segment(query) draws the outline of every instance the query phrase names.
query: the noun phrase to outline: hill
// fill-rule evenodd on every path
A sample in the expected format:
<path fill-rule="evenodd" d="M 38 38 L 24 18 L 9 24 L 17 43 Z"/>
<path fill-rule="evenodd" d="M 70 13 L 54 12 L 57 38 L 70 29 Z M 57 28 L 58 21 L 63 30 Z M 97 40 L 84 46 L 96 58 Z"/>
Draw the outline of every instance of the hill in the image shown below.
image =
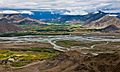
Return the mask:
<path fill-rule="evenodd" d="M 98 55 L 88 54 L 83 54 L 78 51 L 69 51 L 71 52 L 62 53 L 54 58 L 49 60 L 45 60 L 40 62 L 33 63 L 26 66 L 22 67 L 18 69 L 13 68 L 9 69 L 8 68 L 6 69 L 1 67 L 1 71 L 7 72 L 5 71 L 20 72 L 27 72 L 25 71 L 30 72 L 120 72 L 120 53 L 102 53 Z"/>
<path fill-rule="evenodd" d="M 0 33 L 10 32 L 14 32 L 23 31 L 23 29 L 16 26 L 16 25 L 8 22 L 10 21 L 5 18 L 1 18 L 3 19 L 0 19 Z"/>
<path fill-rule="evenodd" d="M 30 18 L 31 17 L 27 17 L 20 15 L 22 14 L 3 14 L 3 17 L 1 18 L 6 18 L 7 19 L 11 22 L 17 24 L 32 24 L 30 25 L 35 24 L 45 24 L 45 22 L 42 22 L 38 20 Z"/>
<path fill-rule="evenodd" d="M 99 29 L 103 30 L 102 29 L 106 31 L 109 31 L 116 30 L 120 29 L 120 19 L 114 16 L 110 16 L 109 14 L 97 20 L 93 21 L 90 23 L 84 25 L 84 27 L 88 28 L 89 29 L 96 29 L 101 30 Z"/>
<path fill-rule="evenodd" d="M 119 28 L 114 25 L 110 25 L 104 28 L 98 29 L 95 30 L 97 31 L 106 32 L 110 32 L 120 30 Z"/>

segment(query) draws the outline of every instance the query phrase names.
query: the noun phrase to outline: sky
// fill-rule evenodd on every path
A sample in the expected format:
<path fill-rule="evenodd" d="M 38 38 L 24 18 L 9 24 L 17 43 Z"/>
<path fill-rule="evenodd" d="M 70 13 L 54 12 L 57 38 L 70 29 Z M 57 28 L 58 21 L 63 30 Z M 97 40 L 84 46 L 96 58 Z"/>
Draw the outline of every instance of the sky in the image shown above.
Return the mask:
<path fill-rule="evenodd" d="M 35 10 L 44 9 L 65 9 L 71 11 L 70 14 L 80 14 L 78 13 L 83 14 L 87 14 L 89 12 L 96 12 L 98 10 L 102 10 L 108 12 L 108 11 L 111 12 L 120 12 L 120 0 L 0 0 L 0 8 L 15 8 L 30 9 L 37 9 Z"/>

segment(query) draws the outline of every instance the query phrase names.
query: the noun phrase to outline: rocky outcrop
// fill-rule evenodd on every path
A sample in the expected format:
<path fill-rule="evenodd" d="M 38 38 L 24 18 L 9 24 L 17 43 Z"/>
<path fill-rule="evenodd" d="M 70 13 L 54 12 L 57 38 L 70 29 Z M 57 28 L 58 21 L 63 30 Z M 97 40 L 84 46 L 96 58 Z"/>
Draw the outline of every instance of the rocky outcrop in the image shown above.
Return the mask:
<path fill-rule="evenodd" d="M 118 53 L 102 53 L 98 55 L 86 54 L 81 54 L 80 52 L 76 51 L 69 51 L 71 52 L 66 52 L 68 53 L 61 54 L 56 58 L 52 60 L 47 62 L 39 68 L 41 69 L 39 70 L 43 70 L 43 72 L 118 72 L 120 71 L 119 66 L 120 68 L 120 54 Z"/>

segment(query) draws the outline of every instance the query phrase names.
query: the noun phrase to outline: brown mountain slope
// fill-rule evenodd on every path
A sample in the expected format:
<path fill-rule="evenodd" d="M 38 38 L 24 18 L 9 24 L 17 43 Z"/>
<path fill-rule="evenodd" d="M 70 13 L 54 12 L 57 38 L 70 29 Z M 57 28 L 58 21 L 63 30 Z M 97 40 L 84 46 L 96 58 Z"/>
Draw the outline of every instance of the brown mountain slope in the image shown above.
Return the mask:
<path fill-rule="evenodd" d="M 0 19 L 0 33 L 11 32 L 15 32 L 22 31 L 24 30 L 18 27 L 14 25 L 16 24 L 14 24 L 9 23 L 9 21 L 5 18 L 2 19 Z"/>
<path fill-rule="evenodd" d="M 25 17 L 19 14 L 10 14 L 12 15 L 7 15 L 2 17 L 5 18 L 9 20 L 11 22 L 17 24 L 39 24 L 37 25 L 43 24 L 47 24 L 44 22 L 42 22 L 38 20 L 27 17 Z"/>
<path fill-rule="evenodd" d="M 116 17 L 107 15 L 97 20 L 90 23 L 91 24 L 87 24 L 83 27 L 86 27 L 92 29 L 100 29 L 105 28 L 110 25 L 114 25 L 118 28 L 120 28 L 120 19 Z"/>
<path fill-rule="evenodd" d="M 47 24 L 38 20 L 26 17 L 21 16 L 23 15 L 17 14 L 12 14 L 6 15 L 2 14 L 4 15 L 0 17 L 0 33 L 3 32 L 1 33 L 8 32 L 14 32 L 23 31 L 23 29 L 18 27 L 20 26 L 18 25 L 27 25 L 25 24 L 34 25 L 39 25 L 37 26 L 45 24 Z"/>
<path fill-rule="evenodd" d="M 119 30 L 118 26 L 117 28 L 116 25 L 110 25 L 106 27 L 101 29 L 96 29 L 96 31 L 106 32 L 115 31 Z"/>
<path fill-rule="evenodd" d="M 106 53 L 100 54 L 96 56 L 97 55 L 87 54 L 81 54 L 80 52 L 76 51 L 71 51 L 60 55 L 55 59 L 54 59 L 51 61 L 49 61 L 42 65 L 41 63 L 40 68 L 40 70 L 43 72 L 119 72 L 120 70 L 120 69 L 118 69 L 120 66 L 120 54 L 116 53 Z"/>
<path fill-rule="evenodd" d="M 52 59 L 39 62 L 33 63 L 21 68 L 16 69 L 14 68 L 5 68 L 7 69 L 0 67 L 2 68 L 0 68 L 2 72 L 8 72 L 6 71 L 15 72 L 120 72 L 120 53 L 102 53 L 98 55 L 86 54 L 81 54 L 80 52 L 76 51 L 69 51 L 71 52 L 62 53 L 58 56 Z"/>

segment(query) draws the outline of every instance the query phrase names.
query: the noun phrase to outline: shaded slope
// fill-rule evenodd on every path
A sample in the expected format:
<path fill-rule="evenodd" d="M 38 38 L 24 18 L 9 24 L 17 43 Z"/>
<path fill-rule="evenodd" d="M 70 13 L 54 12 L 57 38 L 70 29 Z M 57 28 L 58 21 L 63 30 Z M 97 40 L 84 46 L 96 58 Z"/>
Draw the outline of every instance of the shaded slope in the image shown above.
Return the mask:
<path fill-rule="evenodd" d="M 38 20 L 27 17 L 25 17 L 20 14 L 7 14 L 2 17 L 5 18 L 6 18 L 13 23 L 18 24 L 30 24 L 31 25 L 36 24 L 40 25 L 41 24 L 45 24 L 45 22 L 42 22 Z"/>
<path fill-rule="evenodd" d="M 119 28 L 114 25 L 110 25 L 106 27 L 101 29 L 96 29 L 96 31 L 107 32 L 119 30 Z"/>
<path fill-rule="evenodd" d="M 2 19 L 0 19 L 0 31 L 1 33 L 8 32 L 14 32 L 23 31 L 23 29 L 16 26 L 15 25 L 15 24 L 8 23 L 10 22 L 5 18 Z"/>
<path fill-rule="evenodd" d="M 120 28 L 120 19 L 116 17 L 107 15 L 97 20 L 85 25 L 84 27 L 86 27 L 92 29 L 100 29 L 108 27 L 106 26 L 114 25 L 118 28 Z"/>

